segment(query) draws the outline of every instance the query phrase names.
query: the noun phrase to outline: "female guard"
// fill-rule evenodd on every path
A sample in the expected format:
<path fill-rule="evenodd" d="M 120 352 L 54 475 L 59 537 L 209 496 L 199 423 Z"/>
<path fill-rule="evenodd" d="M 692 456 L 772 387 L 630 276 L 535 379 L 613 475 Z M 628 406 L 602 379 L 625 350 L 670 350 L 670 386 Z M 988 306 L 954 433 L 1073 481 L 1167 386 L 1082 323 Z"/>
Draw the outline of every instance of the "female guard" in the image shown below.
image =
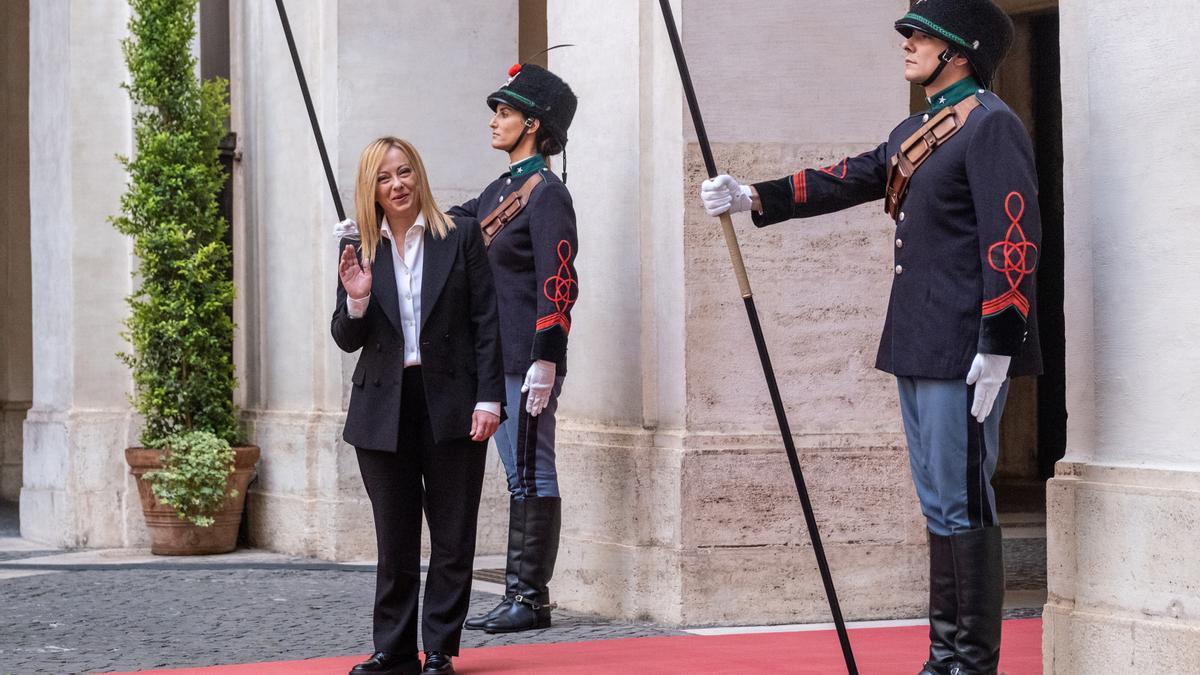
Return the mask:
<path fill-rule="evenodd" d="M 490 122 L 492 147 L 508 154 L 509 170 L 485 188 L 479 197 L 449 211 L 453 215 L 479 218 L 495 280 L 500 317 L 506 392 L 510 415 L 495 436 L 507 477 L 510 494 L 510 518 L 506 572 L 506 598 L 489 613 L 466 621 L 466 628 L 498 633 L 549 627 L 551 606 L 548 588 L 556 560 L 561 522 L 561 501 L 555 464 L 555 412 L 566 372 L 566 355 L 572 308 L 579 290 L 575 264 L 578 248 L 573 201 L 563 181 L 548 169 L 547 158 L 564 151 L 577 100 L 568 85 L 551 72 L 532 64 L 512 67 L 509 81 L 486 99 L 494 114 Z"/>

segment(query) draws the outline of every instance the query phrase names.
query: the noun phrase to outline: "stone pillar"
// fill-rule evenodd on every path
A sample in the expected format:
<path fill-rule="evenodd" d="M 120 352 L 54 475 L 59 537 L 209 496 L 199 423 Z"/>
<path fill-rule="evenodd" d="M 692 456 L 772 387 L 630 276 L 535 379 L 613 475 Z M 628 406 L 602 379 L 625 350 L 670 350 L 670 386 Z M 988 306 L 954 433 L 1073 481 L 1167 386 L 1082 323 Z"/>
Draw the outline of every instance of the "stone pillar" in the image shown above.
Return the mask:
<path fill-rule="evenodd" d="M 127 398 L 131 376 L 115 355 L 127 346 L 119 336 L 127 309 L 124 298 L 131 290 L 131 244 L 106 221 L 119 211 L 119 197 L 125 189 L 125 173 L 114 155 L 132 152 L 131 111 L 128 96 L 119 86 L 127 78 L 119 42 L 125 35 L 128 9 L 124 1 L 72 2 L 64 0 L 30 2 L 29 128 L 32 273 L 33 403 L 24 424 L 24 474 L 20 510 L 22 536 L 37 541 L 66 547 L 134 545 L 145 538 L 137 497 L 122 455 L 134 436 Z"/>
<path fill-rule="evenodd" d="M 686 624 L 824 621 L 830 616 L 738 290 L 718 224 L 702 212 L 695 196 L 704 173 L 657 2 L 642 0 L 597 11 L 580 3 L 550 3 L 548 41 L 587 45 L 550 53 L 550 65 L 573 84 L 582 101 L 571 135 L 570 183 L 579 219 L 581 298 L 572 326 L 571 369 L 563 399 L 559 471 L 564 493 L 564 553 L 554 593 L 561 603 L 602 613 Z M 744 216 L 735 217 L 760 313 L 845 612 L 856 619 L 922 615 L 925 603 L 925 535 L 908 470 L 894 380 L 872 369 L 891 276 L 891 226 L 876 205 L 757 232 Z M 678 3 L 676 13 L 719 166 L 745 180 L 774 178 L 807 166 L 823 166 L 876 147 L 908 112 L 909 88 L 900 76 L 899 40 L 891 27 L 906 3 L 854 0 L 835 11 L 797 15 L 794 2 L 757 2 L 750 21 L 743 7 L 713 2 Z"/>
<path fill-rule="evenodd" d="M 236 176 L 235 256 L 237 260 L 240 398 L 251 439 L 263 449 L 258 484 L 249 491 L 253 543 L 270 549 L 340 559 L 371 557 L 375 550 L 371 516 L 353 450 L 340 441 L 355 355 L 342 355 L 328 334 L 336 281 L 337 242 L 331 236 L 336 217 L 274 4 L 241 3 L 233 19 L 233 117 L 242 153 Z M 506 167 L 506 158 L 490 149 L 486 95 L 498 87 L 517 55 L 517 1 L 473 0 L 467 3 L 407 3 L 402 12 L 387 0 L 320 1 L 288 4 L 290 19 L 348 216 L 353 216 L 354 177 L 361 148 L 380 135 L 396 135 L 412 141 L 423 155 L 438 203 L 445 208 L 471 198 Z M 481 551 L 499 550 L 504 535 L 494 524 L 508 522 L 500 485 L 492 479 L 481 517 Z M 498 462 L 490 453 L 493 474 Z"/>
<path fill-rule="evenodd" d="M 1200 545 L 1200 395 L 1195 383 L 1200 377 L 1195 337 L 1200 330 L 1200 274 L 1195 253 L 1200 247 L 1200 197 L 1194 187 L 1200 175 L 1200 120 L 1189 112 L 1200 105 L 1200 83 L 1166 74 L 1189 72 L 1195 68 L 1200 20 L 1191 1 L 1169 0 L 1132 13 L 1124 2 L 1064 0 L 1061 6 L 1066 187 L 1068 451 L 1048 486 L 1048 600 L 1044 613 L 1044 652 L 1046 673 L 1196 672 L 1200 670 L 1200 570 L 1195 558 Z"/>
<path fill-rule="evenodd" d="M 0 310 L 5 318 L 0 324 L 0 501 L 16 501 L 19 497 L 22 474 L 22 425 L 32 397 L 31 266 L 29 203 L 29 4 L 27 0 L 0 4 L 0 93 L 0 146 L 6 149 L 7 156 L 0 181 Z"/>
<path fill-rule="evenodd" d="M 562 605 L 609 615 L 678 620 L 681 585 L 678 550 L 681 455 L 679 446 L 685 415 L 683 241 L 681 228 L 683 159 L 681 90 L 670 69 L 670 53 L 652 2 L 611 3 L 600 13 L 592 3 L 547 3 L 548 44 L 573 43 L 580 46 L 549 52 L 549 67 L 570 83 L 580 101 L 567 146 L 569 182 L 578 219 L 580 298 L 573 312 L 568 374 L 559 410 L 558 471 L 564 511 L 563 545 L 552 595 Z"/>

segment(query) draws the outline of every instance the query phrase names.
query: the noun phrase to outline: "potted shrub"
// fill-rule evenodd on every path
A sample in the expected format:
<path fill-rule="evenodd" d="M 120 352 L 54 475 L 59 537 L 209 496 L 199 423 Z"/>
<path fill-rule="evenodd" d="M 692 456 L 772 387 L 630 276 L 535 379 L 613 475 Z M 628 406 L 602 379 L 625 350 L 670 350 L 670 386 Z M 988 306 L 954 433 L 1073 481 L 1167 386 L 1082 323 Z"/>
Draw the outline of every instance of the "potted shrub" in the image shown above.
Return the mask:
<path fill-rule="evenodd" d="M 224 80 L 198 81 L 191 45 L 195 37 L 197 0 L 131 0 L 130 36 L 122 44 L 131 80 L 125 87 L 134 103 L 134 158 L 119 158 L 130 175 L 120 215 L 111 220 L 117 230 L 132 237 L 139 287 L 127 300 L 131 310 L 123 332 L 132 350 L 119 356 L 132 370 L 134 388 L 131 401 L 146 423 L 139 440 L 144 447 L 127 449 L 126 457 L 137 480 L 154 553 L 169 554 L 226 552 L 234 549 L 245 492 L 259 455 L 258 448 L 240 445 L 232 394 L 236 383 L 232 359 L 234 286 L 230 278 L 231 252 L 224 239 L 228 226 L 219 211 L 218 196 L 226 177 L 218 156 L 228 111 Z"/>

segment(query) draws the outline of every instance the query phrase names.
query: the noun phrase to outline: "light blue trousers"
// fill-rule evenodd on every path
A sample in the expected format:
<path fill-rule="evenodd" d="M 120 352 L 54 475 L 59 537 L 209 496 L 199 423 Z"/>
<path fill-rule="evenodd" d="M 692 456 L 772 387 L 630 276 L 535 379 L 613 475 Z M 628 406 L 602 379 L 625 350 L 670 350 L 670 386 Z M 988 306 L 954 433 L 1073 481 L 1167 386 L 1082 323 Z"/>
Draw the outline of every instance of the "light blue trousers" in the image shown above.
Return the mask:
<path fill-rule="evenodd" d="M 999 426 L 1010 382 L 1005 381 L 998 394 L 992 411 L 981 425 L 970 413 L 975 389 L 963 381 L 907 377 L 898 377 L 899 396 L 909 451 L 911 470 L 918 497 L 930 531 L 939 535 L 948 536 L 959 532 L 998 525 L 992 479 L 997 464 L 999 448 Z"/>
<path fill-rule="evenodd" d="M 534 497 L 560 497 L 555 460 L 555 417 L 564 377 L 557 377 L 546 407 L 536 418 L 525 412 L 525 395 L 521 391 L 525 375 L 505 374 L 508 417 L 495 434 L 496 445 L 505 469 L 510 495 L 515 498 Z"/>

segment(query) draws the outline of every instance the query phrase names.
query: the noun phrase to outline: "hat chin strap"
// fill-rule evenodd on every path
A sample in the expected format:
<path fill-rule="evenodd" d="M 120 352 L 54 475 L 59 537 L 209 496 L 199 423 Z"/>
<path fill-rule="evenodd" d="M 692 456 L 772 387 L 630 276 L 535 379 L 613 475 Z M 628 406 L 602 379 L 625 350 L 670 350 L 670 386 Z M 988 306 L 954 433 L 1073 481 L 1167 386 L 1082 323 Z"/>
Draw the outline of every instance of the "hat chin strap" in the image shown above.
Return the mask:
<path fill-rule="evenodd" d="M 946 67 L 958 53 L 952 49 L 948 48 L 939 55 L 939 64 L 930 76 L 919 85 L 923 87 L 927 87 L 937 80 Z"/>
<path fill-rule="evenodd" d="M 525 116 L 523 124 L 524 128 L 513 144 L 506 152 L 511 155 L 517 148 L 531 129 L 532 120 L 529 116 Z"/>

